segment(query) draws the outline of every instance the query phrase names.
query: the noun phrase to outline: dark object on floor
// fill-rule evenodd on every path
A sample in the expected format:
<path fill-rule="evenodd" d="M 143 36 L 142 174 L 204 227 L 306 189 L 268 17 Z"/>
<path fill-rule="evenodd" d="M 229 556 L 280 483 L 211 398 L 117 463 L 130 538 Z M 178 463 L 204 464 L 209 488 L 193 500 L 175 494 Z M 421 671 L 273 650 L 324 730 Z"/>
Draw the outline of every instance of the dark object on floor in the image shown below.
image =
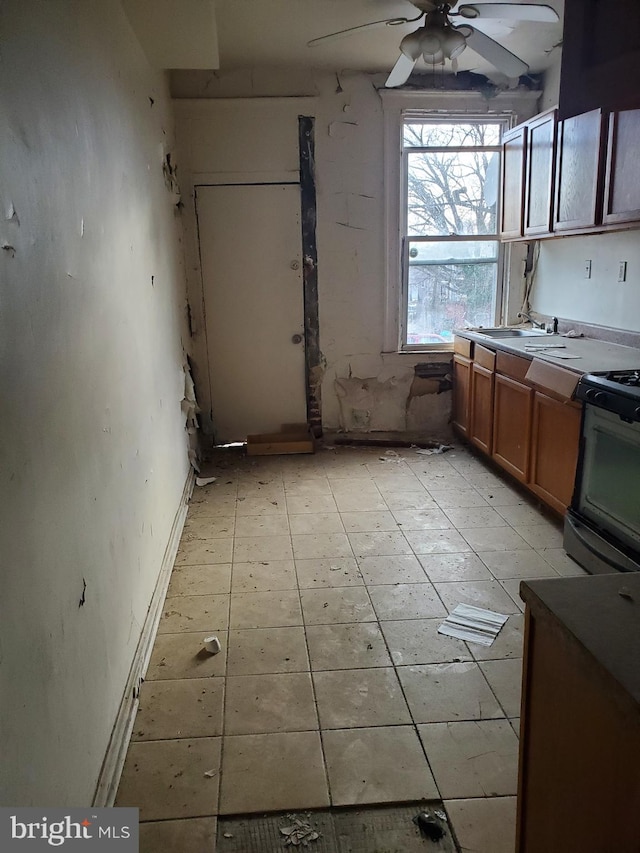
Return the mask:
<path fill-rule="evenodd" d="M 444 837 L 445 833 L 443 829 L 434 816 L 427 812 L 422 812 L 412 818 L 414 823 L 418 826 L 423 835 L 433 841 L 439 841 Z"/>
<path fill-rule="evenodd" d="M 446 816 L 439 801 L 418 801 L 408 805 L 337 808 L 298 812 L 297 817 L 302 821 L 310 824 L 320 836 L 305 848 L 301 844 L 295 848 L 285 846 L 286 839 L 280 830 L 290 823 L 291 814 L 277 813 L 218 818 L 218 853 L 281 853 L 293 849 L 304 849 L 312 853 L 432 853 L 456 853 L 456 847 L 449 833 L 444 833 L 440 842 L 429 841 L 411 821 L 418 812 L 427 812 L 434 821 L 446 824 Z"/>

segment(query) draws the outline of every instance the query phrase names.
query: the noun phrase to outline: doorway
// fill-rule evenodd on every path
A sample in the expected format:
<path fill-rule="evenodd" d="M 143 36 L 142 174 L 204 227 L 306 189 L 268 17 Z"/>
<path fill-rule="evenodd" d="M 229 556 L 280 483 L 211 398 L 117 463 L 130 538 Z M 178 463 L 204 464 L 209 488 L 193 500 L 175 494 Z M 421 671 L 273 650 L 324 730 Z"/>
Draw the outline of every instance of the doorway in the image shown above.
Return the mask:
<path fill-rule="evenodd" d="M 304 340 L 304 300 L 301 249 L 300 186 L 292 183 L 201 186 L 196 187 L 196 205 L 202 273 L 212 412 L 216 444 L 246 440 L 248 434 L 277 432 L 283 424 L 304 423 L 307 419 Z"/>

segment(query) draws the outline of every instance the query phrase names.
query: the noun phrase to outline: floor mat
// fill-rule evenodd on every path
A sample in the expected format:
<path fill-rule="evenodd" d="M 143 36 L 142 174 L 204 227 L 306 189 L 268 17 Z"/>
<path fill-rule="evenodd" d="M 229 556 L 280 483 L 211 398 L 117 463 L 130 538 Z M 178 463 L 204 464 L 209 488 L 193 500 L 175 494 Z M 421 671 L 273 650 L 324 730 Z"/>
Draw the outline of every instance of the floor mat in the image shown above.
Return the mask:
<path fill-rule="evenodd" d="M 457 849 L 444 815 L 444 809 L 439 801 L 398 806 L 323 810 L 300 813 L 284 813 L 244 817 L 219 817 L 217 853 L 281 853 L 288 850 L 307 850 L 311 853 L 430 853 L 456 853 Z M 421 812 L 427 812 L 445 833 L 439 842 L 431 840 L 421 832 L 412 819 Z M 316 832 L 318 837 L 312 840 Z M 292 843 L 286 843 L 292 837 Z"/>

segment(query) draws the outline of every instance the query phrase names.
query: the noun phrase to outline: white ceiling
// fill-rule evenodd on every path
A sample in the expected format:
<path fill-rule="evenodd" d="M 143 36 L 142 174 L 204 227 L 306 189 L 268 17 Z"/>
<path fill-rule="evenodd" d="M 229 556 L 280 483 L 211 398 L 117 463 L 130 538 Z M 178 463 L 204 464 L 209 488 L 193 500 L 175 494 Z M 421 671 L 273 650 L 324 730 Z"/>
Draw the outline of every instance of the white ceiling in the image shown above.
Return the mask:
<path fill-rule="evenodd" d="M 216 5 L 221 71 L 251 66 L 290 67 L 313 67 L 334 71 L 356 70 L 370 72 L 389 71 L 399 56 L 398 45 L 402 37 L 418 27 L 419 23 L 393 27 L 383 26 L 362 31 L 311 48 L 306 46 L 309 40 L 342 29 L 390 17 L 416 17 L 420 12 L 408 0 L 216 0 Z M 545 0 L 559 13 L 560 21 L 556 24 L 498 21 L 476 25 L 528 63 L 532 72 L 542 71 L 557 58 L 558 48 L 552 50 L 562 39 L 563 0 Z M 495 76 L 493 68 L 468 47 L 458 59 L 459 70 L 470 70 Z"/>

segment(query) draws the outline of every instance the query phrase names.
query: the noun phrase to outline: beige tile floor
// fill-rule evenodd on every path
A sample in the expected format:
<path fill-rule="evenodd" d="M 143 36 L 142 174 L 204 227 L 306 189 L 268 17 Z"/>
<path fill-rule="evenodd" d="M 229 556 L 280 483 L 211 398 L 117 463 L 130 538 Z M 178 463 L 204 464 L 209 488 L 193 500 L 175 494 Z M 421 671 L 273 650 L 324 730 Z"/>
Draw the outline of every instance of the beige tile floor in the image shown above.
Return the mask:
<path fill-rule="evenodd" d="M 482 853 L 513 853 L 523 619 L 518 591 L 520 580 L 582 573 L 563 552 L 559 526 L 463 448 L 429 457 L 407 450 L 336 448 L 308 456 L 260 458 L 223 457 L 216 467 L 217 482 L 194 493 L 172 576 L 116 803 L 141 807 L 142 850 L 214 851 L 217 815 L 438 799 L 444 800 L 460 847 Z M 461 601 L 509 614 L 505 627 L 491 648 L 459 642 L 436 633 L 442 618 Z M 203 637 L 217 632 L 224 650 L 214 658 L 203 652 Z"/>

